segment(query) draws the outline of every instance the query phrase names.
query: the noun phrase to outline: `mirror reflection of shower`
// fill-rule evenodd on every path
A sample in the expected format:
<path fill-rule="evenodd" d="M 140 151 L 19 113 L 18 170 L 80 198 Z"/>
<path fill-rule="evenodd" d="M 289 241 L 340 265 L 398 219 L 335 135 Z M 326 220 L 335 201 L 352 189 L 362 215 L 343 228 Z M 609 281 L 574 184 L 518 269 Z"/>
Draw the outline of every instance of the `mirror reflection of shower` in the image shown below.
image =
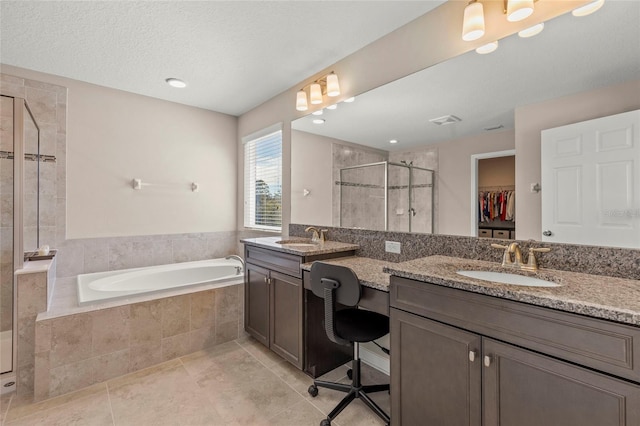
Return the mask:
<path fill-rule="evenodd" d="M 15 295 L 14 272 L 23 267 L 24 249 L 36 249 L 39 243 L 40 163 L 42 159 L 40 155 L 40 129 L 26 101 L 22 98 L 2 95 L 0 106 L 1 129 L 0 136 L 0 195 L 2 207 L 0 218 L 0 299 L 0 372 L 4 378 L 13 374 L 15 357 L 16 325 L 14 321 L 14 305 Z"/>
<path fill-rule="evenodd" d="M 384 161 L 341 168 L 339 176 L 340 198 L 339 226 L 344 227 L 406 232 L 434 233 L 434 217 L 433 213 L 434 197 L 433 189 L 434 171 L 426 168 L 414 166 L 412 161 L 401 160 L 400 163 Z"/>

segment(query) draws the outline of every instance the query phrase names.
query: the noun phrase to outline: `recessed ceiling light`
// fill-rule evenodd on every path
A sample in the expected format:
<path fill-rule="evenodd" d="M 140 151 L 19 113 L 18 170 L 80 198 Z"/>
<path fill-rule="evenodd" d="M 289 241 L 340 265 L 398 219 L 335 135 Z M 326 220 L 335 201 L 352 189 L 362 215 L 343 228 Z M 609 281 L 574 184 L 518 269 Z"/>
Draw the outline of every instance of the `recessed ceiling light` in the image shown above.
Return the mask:
<path fill-rule="evenodd" d="M 494 41 L 477 48 L 476 51 L 479 54 L 486 54 L 490 53 L 494 51 L 498 48 L 498 41 Z"/>
<path fill-rule="evenodd" d="M 351 97 L 349 98 L 344 100 L 343 102 L 348 103 L 354 102 L 355 101 L 355 97 Z"/>
<path fill-rule="evenodd" d="M 544 23 L 540 23 L 538 24 L 518 32 L 518 35 L 522 38 L 526 38 L 534 36 L 540 33 L 544 28 Z"/>
<path fill-rule="evenodd" d="M 323 109 L 322 109 L 312 112 L 312 115 L 314 115 L 318 116 L 323 114 Z"/>
<path fill-rule="evenodd" d="M 323 119 L 313 119 L 312 123 L 313 122 L 315 124 L 324 124 L 325 122 L 325 120 Z"/>
<path fill-rule="evenodd" d="M 167 78 L 165 81 L 171 86 L 177 88 L 183 88 L 187 86 L 187 84 L 183 81 L 179 79 L 175 78 Z"/>
<path fill-rule="evenodd" d="M 394 139 L 391 139 L 389 142 L 389 143 L 394 144 L 398 143 L 398 140 Z"/>
<path fill-rule="evenodd" d="M 337 104 L 332 104 L 334 105 L 327 106 L 326 109 L 333 110 L 337 109 Z"/>

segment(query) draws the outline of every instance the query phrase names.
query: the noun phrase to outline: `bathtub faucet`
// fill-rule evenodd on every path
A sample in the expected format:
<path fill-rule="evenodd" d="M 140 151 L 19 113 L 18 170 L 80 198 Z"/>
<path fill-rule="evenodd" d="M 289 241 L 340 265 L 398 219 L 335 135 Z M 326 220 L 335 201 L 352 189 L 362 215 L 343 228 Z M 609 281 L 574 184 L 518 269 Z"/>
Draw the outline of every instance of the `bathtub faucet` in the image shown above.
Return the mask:
<path fill-rule="evenodd" d="M 235 259 L 239 261 L 242 265 L 241 267 L 236 267 L 237 274 L 239 274 L 243 272 L 245 267 L 245 263 L 242 257 L 241 257 L 237 255 L 230 255 L 225 257 L 225 260 Z"/>

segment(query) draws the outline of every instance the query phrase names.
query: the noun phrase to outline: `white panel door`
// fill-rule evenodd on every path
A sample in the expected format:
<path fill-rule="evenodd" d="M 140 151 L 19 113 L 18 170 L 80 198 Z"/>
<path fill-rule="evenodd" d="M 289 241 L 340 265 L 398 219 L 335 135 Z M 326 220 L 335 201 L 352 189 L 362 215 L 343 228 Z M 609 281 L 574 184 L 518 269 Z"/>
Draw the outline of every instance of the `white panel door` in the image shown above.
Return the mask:
<path fill-rule="evenodd" d="M 542 241 L 640 248 L 640 110 L 628 112 L 542 131 L 542 234 Z"/>

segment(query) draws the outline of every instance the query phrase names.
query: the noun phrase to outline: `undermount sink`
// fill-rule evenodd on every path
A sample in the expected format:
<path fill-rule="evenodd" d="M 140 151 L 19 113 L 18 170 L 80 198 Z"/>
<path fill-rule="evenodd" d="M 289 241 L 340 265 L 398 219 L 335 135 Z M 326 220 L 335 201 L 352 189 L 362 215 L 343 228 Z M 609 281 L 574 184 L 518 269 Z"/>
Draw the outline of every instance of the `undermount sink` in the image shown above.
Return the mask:
<path fill-rule="evenodd" d="M 537 287 L 558 287 L 562 285 L 553 282 L 544 280 L 537 278 L 521 275 L 503 272 L 471 270 L 458 270 L 457 274 L 471 278 L 500 283 L 520 286 Z"/>
<path fill-rule="evenodd" d="M 297 247 L 301 248 L 306 247 L 317 247 L 318 245 L 319 244 L 297 240 L 280 240 L 275 243 L 291 247 Z"/>

